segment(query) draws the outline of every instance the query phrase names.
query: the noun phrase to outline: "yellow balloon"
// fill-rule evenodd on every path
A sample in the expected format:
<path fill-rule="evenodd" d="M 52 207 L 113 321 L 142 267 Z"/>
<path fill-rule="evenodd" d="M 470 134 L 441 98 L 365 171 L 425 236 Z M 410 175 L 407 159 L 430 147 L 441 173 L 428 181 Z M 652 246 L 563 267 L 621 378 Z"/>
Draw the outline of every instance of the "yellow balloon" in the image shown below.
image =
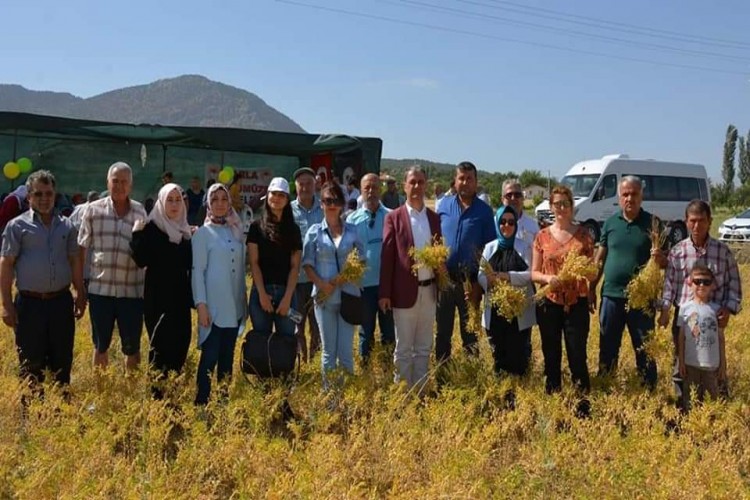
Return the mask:
<path fill-rule="evenodd" d="M 220 183 L 224 184 L 228 184 L 232 179 L 232 177 L 230 173 L 226 171 L 222 170 L 218 175 L 218 179 Z"/>
<path fill-rule="evenodd" d="M 3 168 L 3 172 L 6 177 L 11 180 L 16 179 L 20 174 L 20 168 L 18 164 L 14 162 L 7 162 Z"/>

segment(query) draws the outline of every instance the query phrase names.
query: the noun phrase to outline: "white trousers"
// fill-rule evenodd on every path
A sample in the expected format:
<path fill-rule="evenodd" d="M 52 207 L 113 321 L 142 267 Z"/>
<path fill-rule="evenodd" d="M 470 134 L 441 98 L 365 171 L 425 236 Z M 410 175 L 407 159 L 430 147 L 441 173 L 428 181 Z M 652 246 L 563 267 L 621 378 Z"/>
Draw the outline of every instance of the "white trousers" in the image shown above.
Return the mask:
<path fill-rule="evenodd" d="M 395 381 L 405 380 L 410 388 L 417 386 L 420 392 L 427 380 L 430 353 L 432 349 L 436 311 L 436 301 L 435 290 L 434 286 L 418 287 L 418 296 L 414 306 L 407 309 L 393 308 L 396 343 L 394 355 L 394 361 L 397 371 Z"/>

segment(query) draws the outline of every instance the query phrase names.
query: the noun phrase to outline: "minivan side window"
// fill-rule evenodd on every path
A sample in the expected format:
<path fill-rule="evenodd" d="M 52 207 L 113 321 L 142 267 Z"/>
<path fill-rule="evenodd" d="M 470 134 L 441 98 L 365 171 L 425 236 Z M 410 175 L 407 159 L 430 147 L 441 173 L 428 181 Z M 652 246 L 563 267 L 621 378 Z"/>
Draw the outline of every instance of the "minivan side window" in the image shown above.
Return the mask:
<path fill-rule="evenodd" d="M 597 189 L 594 199 L 592 201 L 597 201 L 610 198 L 617 195 L 617 179 L 615 174 L 611 174 L 605 176 Z"/>
<path fill-rule="evenodd" d="M 693 177 L 660 176 L 652 175 L 640 175 L 639 177 L 643 183 L 643 201 L 690 201 L 694 199 L 706 199 L 706 193 L 707 189 L 705 182 Z"/>

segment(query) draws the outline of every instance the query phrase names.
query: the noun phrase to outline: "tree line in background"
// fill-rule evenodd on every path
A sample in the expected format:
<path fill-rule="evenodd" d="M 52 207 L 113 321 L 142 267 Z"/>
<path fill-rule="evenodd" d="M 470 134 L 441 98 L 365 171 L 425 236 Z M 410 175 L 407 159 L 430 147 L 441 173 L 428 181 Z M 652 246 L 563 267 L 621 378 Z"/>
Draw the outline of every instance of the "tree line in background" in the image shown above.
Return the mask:
<path fill-rule="evenodd" d="M 382 159 L 380 172 L 392 176 L 401 184 L 404 174 L 409 167 L 417 164 L 427 171 L 428 179 L 427 197 L 432 199 L 435 185 L 439 184 L 443 190 L 447 190 L 455 175 L 455 164 L 441 163 L 417 159 Z M 522 185 L 526 188 L 536 185 L 545 188 L 549 185 L 553 186 L 559 181 L 554 177 L 548 177 L 538 170 L 526 169 L 520 172 L 511 171 L 503 172 L 488 172 L 478 167 L 478 183 L 491 198 L 492 203 L 495 207 L 501 204 L 502 183 L 506 180 L 515 178 L 519 179 Z M 533 199 L 535 205 L 541 202 L 544 197 L 538 196 Z"/>
<path fill-rule="evenodd" d="M 712 201 L 714 205 L 737 207 L 745 207 L 750 206 L 750 129 L 746 137 L 740 136 L 736 127 L 730 123 L 727 128 L 723 152 L 722 173 L 722 182 L 711 186 Z M 739 187 L 735 187 L 735 177 L 737 177 L 740 183 Z"/>

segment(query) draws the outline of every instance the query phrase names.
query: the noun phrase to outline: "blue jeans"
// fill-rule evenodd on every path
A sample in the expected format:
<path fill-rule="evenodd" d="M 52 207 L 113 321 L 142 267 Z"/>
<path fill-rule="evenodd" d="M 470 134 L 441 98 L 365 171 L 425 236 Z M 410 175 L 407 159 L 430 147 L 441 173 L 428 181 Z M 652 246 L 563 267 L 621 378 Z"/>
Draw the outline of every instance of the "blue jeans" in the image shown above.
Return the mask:
<path fill-rule="evenodd" d="M 332 304 L 327 302 L 321 305 L 315 305 L 315 314 L 321 335 L 322 353 L 321 359 L 324 389 L 328 389 L 328 382 L 325 373 L 338 368 L 342 368 L 352 374 L 354 373 L 353 342 L 354 326 L 346 322 L 339 314 L 341 303 Z"/>
<path fill-rule="evenodd" d="M 275 332 L 282 335 L 289 335 L 291 336 L 295 334 L 295 324 L 288 316 L 282 317 L 275 313 L 268 313 L 261 308 L 258 289 L 253 285 L 250 296 L 249 305 L 249 312 L 254 331 L 261 332 L 271 333 Z M 270 296 L 273 307 L 277 308 L 281 301 L 286 291 L 286 287 L 281 285 L 271 284 L 265 285 L 266 293 Z M 290 307 L 296 310 L 296 294 L 293 294 Z"/>
<path fill-rule="evenodd" d="M 374 343 L 374 337 L 376 318 L 379 325 L 381 336 L 381 343 L 384 345 L 395 343 L 395 336 L 393 315 L 391 310 L 384 314 L 378 307 L 378 300 L 379 286 L 365 287 L 362 292 L 363 312 L 363 322 L 359 330 L 359 353 L 364 360 L 368 359 Z"/>
<path fill-rule="evenodd" d="M 601 301 L 600 314 L 600 337 L 599 374 L 604 375 L 616 370 L 617 366 L 623 331 L 626 325 L 628 329 L 635 354 L 637 369 L 645 384 L 651 389 L 655 388 L 657 380 L 657 367 L 655 361 L 647 355 L 643 348 L 644 344 L 650 333 L 654 331 L 654 318 L 650 317 L 640 310 L 625 311 L 626 299 L 622 298 L 614 298 L 603 296 Z"/>
<path fill-rule="evenodd" d="M 140 354 L 140 341 L 143 327 L 144 313 L 144 302 L 142 298 L 131 298 L 115 297 L 90 294 L 88 298 L 89 302 L 89 312 L 92 329 L 92 337 L 97 353 L 106 353 L 111 345 L 114 327 L 116 320 L 121 340 L 121 347 L 122 353 L 128 356 Z"/>
<path fill-rule="evenodd" d="M 235 327 L 225 328 L 219 327 L 213 324 L 208 337 L 201 345 L 201 353 L 197 373 L 197 383 L 198 387 L 195 404 L 204 405 L 208 403 L 211 387 L 211 375 L 217 368 L 217 379 L 219 383 L 231 380 L 235 346 L 237 341 L 239 324 Z"/>

